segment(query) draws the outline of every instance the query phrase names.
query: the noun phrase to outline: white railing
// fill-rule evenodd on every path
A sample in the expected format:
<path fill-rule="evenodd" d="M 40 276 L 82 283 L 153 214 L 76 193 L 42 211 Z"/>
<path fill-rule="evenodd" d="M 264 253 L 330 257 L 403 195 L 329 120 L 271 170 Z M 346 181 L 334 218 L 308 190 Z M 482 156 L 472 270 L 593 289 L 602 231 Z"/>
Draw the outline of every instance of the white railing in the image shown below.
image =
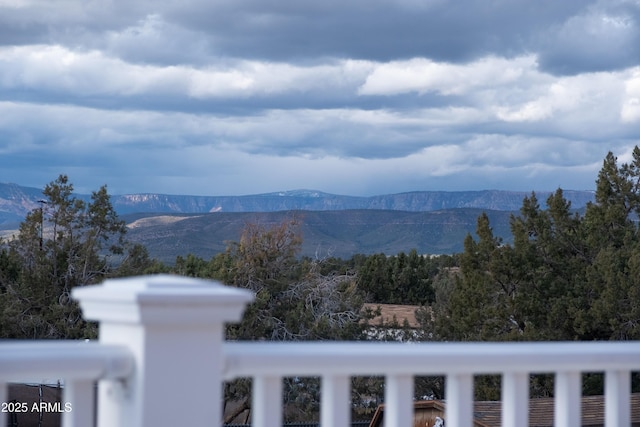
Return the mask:
<path fill-rule="evenodd" d="M 105 281 L 103 285 L 74 289 L 86 318 L 100 321 L 100 343 L 0 343 L 0 390 L 6 390 L 2 384 L 19 378 L 66 378 L 64 401 L 74 409 L 64 415 L 65 426 L 91 426 L 92 413 L 93 380 L 99 380 L 97 425 L 103 427 L 212 426 L 221 424 L 222 381 L 242 377 L 251 377 L 253 386 L 252 418 L 254 427 L 282 426 L 282 377 L 321 377 L 321 425 L 330 427 L 347 426 L 350 422 L 350 385 L 352 376 L 385 376 L 385 427 L 412 426 L 414 375 L 446 375 L 446 426 L 473 426 L 473 376 L 479 374 L 502 374 L 502 425 L 512 427 L 526 426 L 528 421 L 529 375 L 536 373 L 556 373 L 555 427 L 574 427 L 580 425 L 581 372 L 605 372 L 606 427 L 631 425 L 630 408 L 631 371 L 640 371 L 640 342 L 540 343 L 362 343 L 328 342 L 306 343 L 224 342 L 224 323 L 239 321 L 244 308 L 254 298 L 249 292 L 208 281 L 163 275 Z"/>
<path fill-rule="evenodd" d="M 384 417 L 386 426 L 411 426 L 413 413 L 413 376 L 446 375 L 446 426 L 473 426 L 473 374 L 503 374 L 503 426 L 526 426 L 528 422 L 529 373 L 556 373 L 556 402 L 555 423 L 557 427 L 574 427 L 580 425 L 581 372 L 606 372 L 606 426 L 630 426 L 630 371 L 640 369 L 640 343 L 621 342 L 559 343 L 433 343 L 423 344 L 322 342 L 318 343 L 228 343 L 223 347 L 228 370 L 225 378 L 252 377 L 259 380 L 254 388 L 254 426 L 282 425 L 280 415 L 274 408 L 280 408 L 279 393 L 272 392 L 281 382 L 281 377 L 302 376 L 322 376 L 322 425 L 332 426 L 347 425 L 349 421 L 350 376 L 384 375 L 386 379 L 385 398 L 386 408 Z M 266 407 L 264 414 L 257 409 Z"/>

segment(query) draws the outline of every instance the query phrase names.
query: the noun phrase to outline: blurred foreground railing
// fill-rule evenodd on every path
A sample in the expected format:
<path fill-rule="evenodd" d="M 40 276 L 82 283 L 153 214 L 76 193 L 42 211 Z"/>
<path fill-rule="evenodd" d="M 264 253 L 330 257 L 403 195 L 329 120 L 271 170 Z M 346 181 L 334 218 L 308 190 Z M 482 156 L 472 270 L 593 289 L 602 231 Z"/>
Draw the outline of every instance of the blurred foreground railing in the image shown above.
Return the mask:
<path fill-rule="evenodd" d="M 528 422 L 529 380 L 531 373 L 555 373 L 555 427 L 575 427 L 581 424 L 581 373 L 588 372 L 605 372 L 605 426 L 630 426 L 631 371 L 640 371 L 640 342 L 504 343 L 423 343 L 419 344 L 326 342 L 306 343 L 224 342 L 224 323 L 239 321 L 243 310 L 253 297 L 251 293 L 212 282 L 173 276 L 160 275 L 106 281 L 103 285 L 75 289 L 73 295 L 79 300 L 86 319 L 100 321 L 100 343 L 40 342 L 0 343 L 0 399 L 6 403 L 5 383 L 24 378 L 65 378 L 65 394 L 63 398 L 74 409 L 63 414 L 64 426 L 93 426 L 93 381 L 99 380 L 97 424 L 101 427 L 221 426 L 223 381 L 243 377 L 253 378 L 252 417 L 254 427 L 282 426 L 282 377 L 321 377 L 321 425 L 333 427 L 350 425 L 351 376 L 385 376 L 385 427 L 413 426 L 413 385 L 415 376 L 446 375 L 446 427 L 469 427 L 473 425 L 473 376 L 485 374 L 502 374 L 502 426 L 526 426 Z"/>
<path fill-rule="evenodd" d="M 97 343 L 49 341 L 2 341 L 0 345 L 0 401 L 2 405 L 0 412 L 0 426 L 5 426 L 9 412 L 25 413 L 30 412 L 58 412 L 62 414 L 64 426 L 84 427 L 94 425 L 94 384 L 99 379 L 110 379 L 125 378 L 133 372 L 133 360 L 127 348 L 120 346 L 101 345 Z M 9 402 L 7 394 L 7 382 L 26 382 L 39 383 L 43 378 L 65 378 L 62 405 L 56 406 L 51 402 L 40 402 L 34 407 L 34 402 Z"/>

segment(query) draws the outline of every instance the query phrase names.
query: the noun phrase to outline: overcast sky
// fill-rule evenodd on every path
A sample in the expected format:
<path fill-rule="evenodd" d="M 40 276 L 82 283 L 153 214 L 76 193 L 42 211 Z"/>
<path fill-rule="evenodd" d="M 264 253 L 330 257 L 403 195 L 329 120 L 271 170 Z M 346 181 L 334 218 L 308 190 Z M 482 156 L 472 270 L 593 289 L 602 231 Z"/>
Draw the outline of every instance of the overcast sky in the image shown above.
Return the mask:
<path fill-rule="evenodd" d="M 236 195 L 305 188 L 350 195 L 370 195 L 419 190 L 518 190 L 591 189 L 608 150 L 627 162 L 633 147 L 640 142 L 640 0 L 321 0 L 0 0 L 0 181 L 41 187 L 64 172 L 80 192 L 89 192 L 106 183 L 111 194 L 154 192 L 173 194 Z"/>

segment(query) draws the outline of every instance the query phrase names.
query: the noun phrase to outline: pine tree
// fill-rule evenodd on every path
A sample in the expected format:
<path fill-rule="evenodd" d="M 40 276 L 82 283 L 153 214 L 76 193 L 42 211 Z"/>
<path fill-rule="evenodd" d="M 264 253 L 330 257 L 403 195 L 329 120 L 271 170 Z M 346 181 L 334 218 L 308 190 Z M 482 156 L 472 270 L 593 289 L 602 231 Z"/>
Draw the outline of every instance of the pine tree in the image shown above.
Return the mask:
<path fill-rule="evenodd" d="M 3 273 L 12 277 L 3 284 L 4 292 L 0 297 L 1 316 L 6 320 L 2 333 L 4 337 L 27 338 L 81 338 L 95 335 L 95 328 L 83 321 L 76 303 L 70 299 L 70 292 L 74 287 L 94 283 L 114 273 L 116 269 L 113 258 L 124 254 L 126 225 L 116 215 L 105 186 L 93 193 L 88 204 L 74 195 L 73 186 L 66 175 L 60 175 L 57 179 L 46 186 L 43 191 L 45 199 L 38 208 L 29 213 L 21 224 L 17 235 L 3 248 L 12 269 Z"/>

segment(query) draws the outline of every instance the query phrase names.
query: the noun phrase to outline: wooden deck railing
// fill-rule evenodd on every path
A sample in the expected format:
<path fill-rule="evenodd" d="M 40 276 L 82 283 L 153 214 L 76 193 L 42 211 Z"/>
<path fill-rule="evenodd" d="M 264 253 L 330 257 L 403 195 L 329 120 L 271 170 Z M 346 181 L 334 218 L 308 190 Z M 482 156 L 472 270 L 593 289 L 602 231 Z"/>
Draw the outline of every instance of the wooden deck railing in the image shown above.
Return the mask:
<path fill-rule="evenodd" d="M 213 426 L 221 424 L 222 381 L 242 377 L 251 377 L 253 386 L 252 418 L 254 427 L 282 426 L 282 377 L 321 377 L 321 425 L 334 427 L 350 425 L 350 381 L 352 376 L 385 375 L 385 427 L 412 426 L 414 375 L 446 375 L 446 427 L 471 427 L 473 422 L 473 376 L 480 374 L 502 374 L 502 426 L 518 427 L 528 425 L 529 375 L 536 373 L 555 373 L 555 426 L 560 427 L 580 426 L 581 374 L 587 372 L 605 372 L 606 427 L 629 427 L 631 371 L 640 371 L 640 342 L 507 343 L 374 343 L 327 342 L 305 343 L 224 342 L 224 323 L 239 321 L 244 309 L 254 296 L 248 292 L 207 281 L 163 275 L 105 281 L 102 285 L 76 289 L 73 294 L 80 302 L 86 319 L 100 321 L 100 343 L 42 342 L 0 343 L 0 400 L 6 401 L 5 383 L 26 378 L 65 378 L 65 400 L 73 410 L 63 414 L 65 426 L 87 427 L 93 425 L 93 382 L 99 379 L 97 426 L 104 427 Z"/>

